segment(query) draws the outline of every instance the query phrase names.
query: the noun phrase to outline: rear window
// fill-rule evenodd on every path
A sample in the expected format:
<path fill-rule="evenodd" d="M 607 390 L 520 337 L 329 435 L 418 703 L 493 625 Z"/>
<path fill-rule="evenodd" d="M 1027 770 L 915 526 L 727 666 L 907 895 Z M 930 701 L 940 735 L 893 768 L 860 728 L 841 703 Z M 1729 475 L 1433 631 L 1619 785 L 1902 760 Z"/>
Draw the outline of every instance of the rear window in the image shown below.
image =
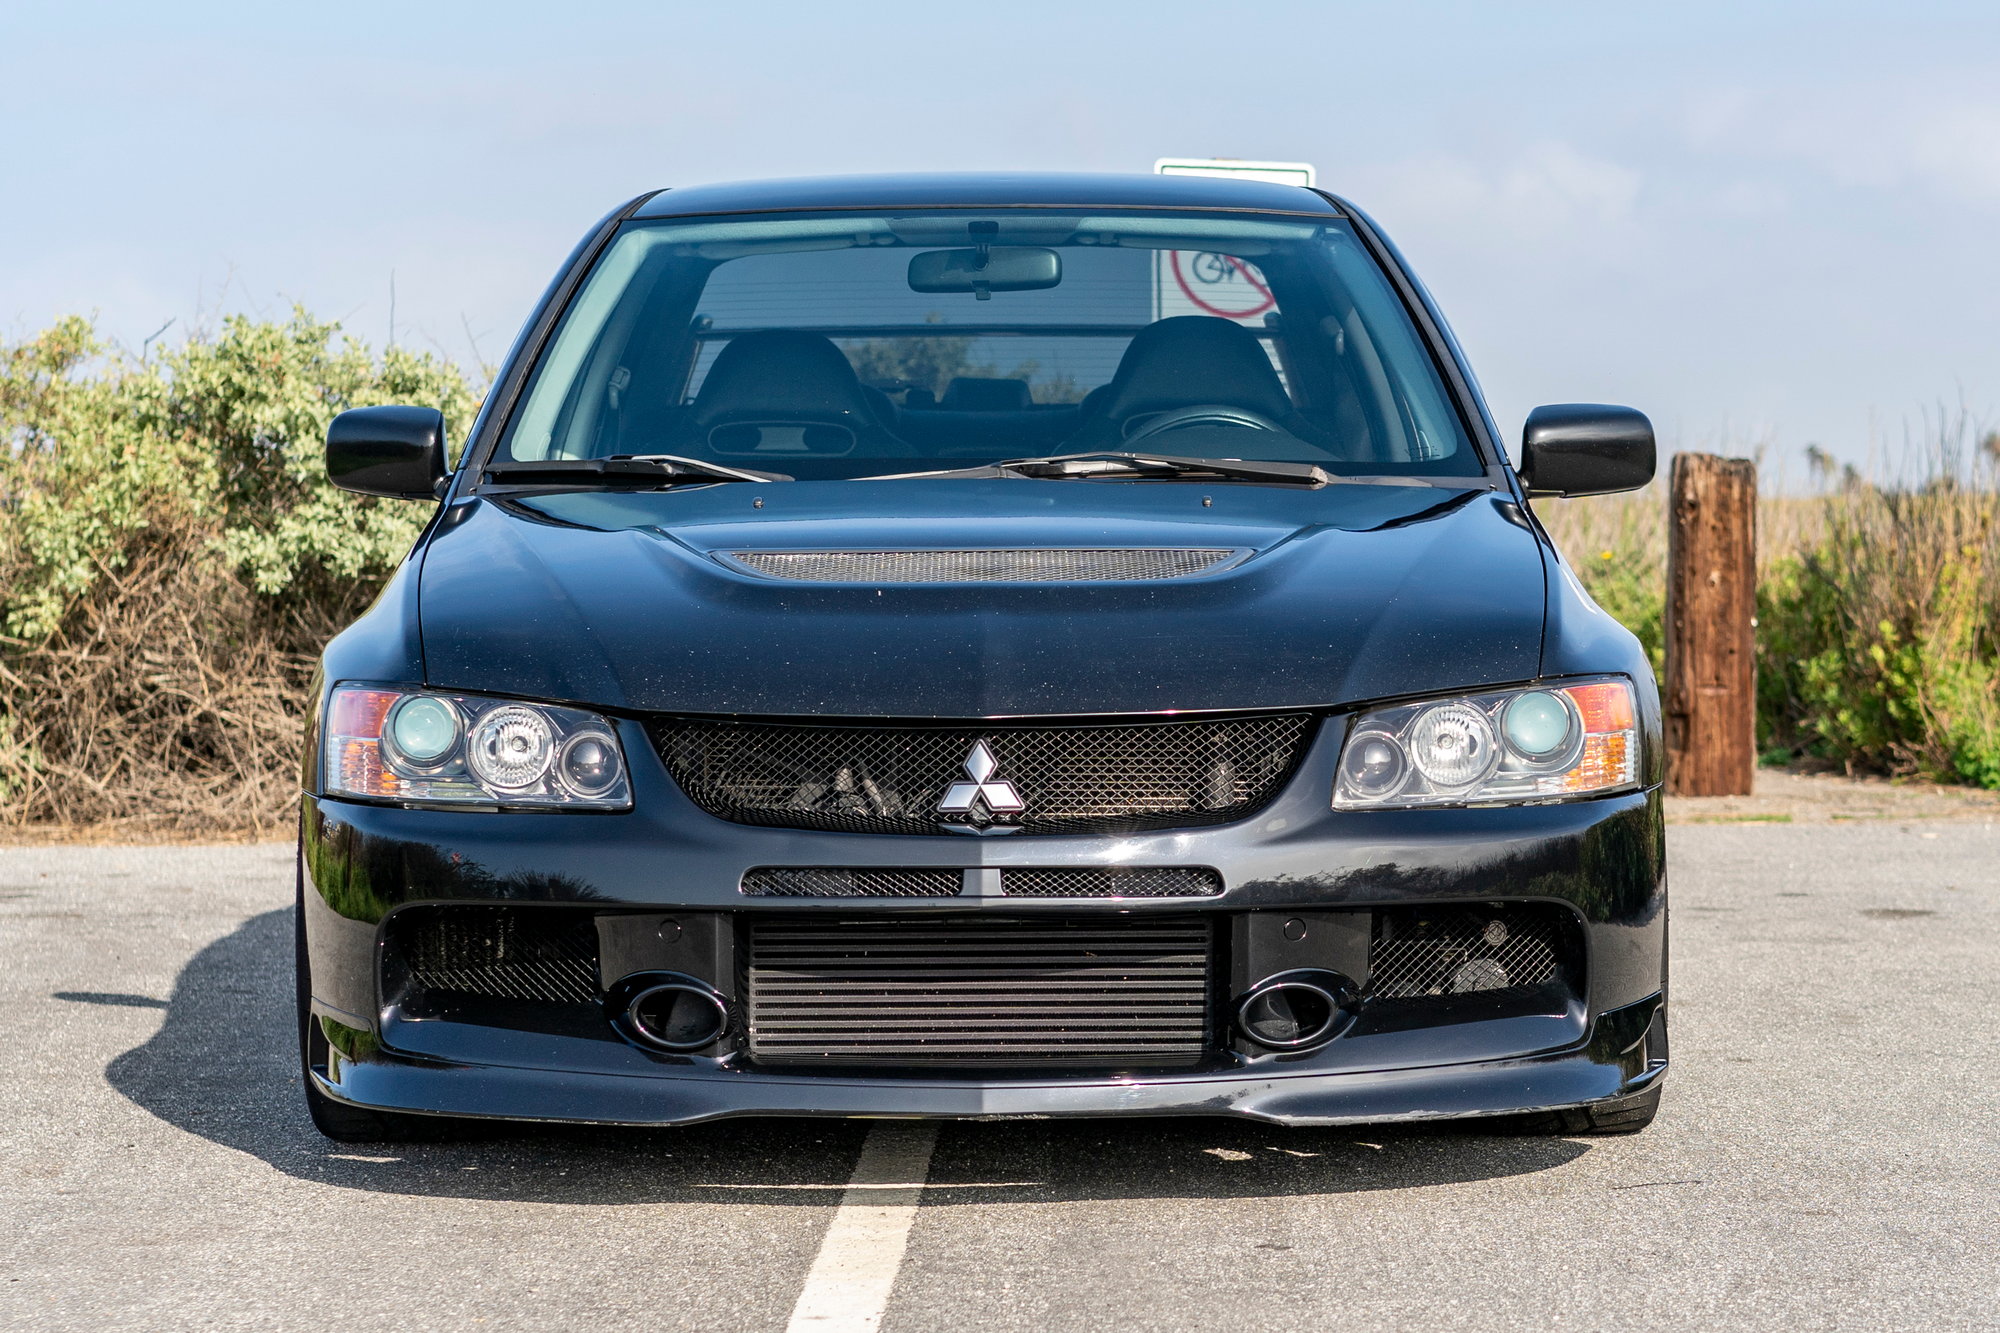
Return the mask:
<path fill-rule="evenodd" d="M 1387 279 L 1345 223 L 1197 214 L 950 212 L 810 215 L 628 224 L 597 264 L 537 365 L 499 456 L 523 460 L 669 454 L 811 478 L 859 477 L 1064 453 L 1125 449 L 1173 455 L 1311 461 L 1344 473 L 1473 475 L 1482 470 L 1427 352 Z"/>

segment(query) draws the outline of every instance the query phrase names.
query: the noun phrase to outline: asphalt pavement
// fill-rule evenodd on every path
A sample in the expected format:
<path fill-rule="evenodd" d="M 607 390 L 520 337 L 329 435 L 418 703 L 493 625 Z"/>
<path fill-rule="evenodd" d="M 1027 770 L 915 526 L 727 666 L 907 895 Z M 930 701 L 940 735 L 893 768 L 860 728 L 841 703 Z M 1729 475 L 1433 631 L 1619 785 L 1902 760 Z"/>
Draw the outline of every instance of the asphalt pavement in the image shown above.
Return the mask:
<path fill-rule="evenodd" d="M 0 1327 L 29 1329 L 423 1329 L 764 1330 L 811 1323 L 853 1249 L 890 1330 L 1231 1329 L 2000 1329 L 2000 824 L 1912 823 L 1672 828 L 1674 1063 L 1660 1119 L 1643 1135 L 1610 1139 L 1527 1138 L 1456 1130 L 1293 1130 L 1220 1120 L 945 1123 L 934 1132 L 843 1121 L 738 1121 L 679 1131 L 532 1129 L 449 1146 L 341 1147 L 316 1136 L 300 1103 L 291 1034 L 289 848 L 0 848 Z M 928 1177 L 885 1184 L 896 1206 L 856 1212 L 864 1142 L 889 1178 L 905 1174 L 918 1131 Z"/>

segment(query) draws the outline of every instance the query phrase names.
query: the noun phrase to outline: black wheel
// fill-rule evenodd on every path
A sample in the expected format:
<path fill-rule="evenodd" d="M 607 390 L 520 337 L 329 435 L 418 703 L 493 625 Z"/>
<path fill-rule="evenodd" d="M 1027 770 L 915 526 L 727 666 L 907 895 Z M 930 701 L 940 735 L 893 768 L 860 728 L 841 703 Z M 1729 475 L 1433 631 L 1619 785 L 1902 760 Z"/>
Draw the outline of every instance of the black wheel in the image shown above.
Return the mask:
<path fill-rule="evenodd" d="M 1495 1128 L 1514 1133 L 1567 1136 L 1629 1134 L 1644 1130 L 1656 1117 L 1664 1088 L 1658 1083 L 1644 1091 L 1618 1100 L 1515 1117 L 1506 1117 L 1496 1123 Z"/>
<path fill-rule="evenodd" d="M 316 1130 L 329 1139 L 343 1143 L 379 1143 L 437 1141 L 458 1137 L 459 1123 L 447 1118 L 382 1112 L 341 1103 L 321 1093 L 312 1076 L 310 1030 L 311 1019 L 311 983 L 303 920 L 303 868 L 296 870 L 295 913 L 295 996 L 302 1082 L 309 1113 Z"/>

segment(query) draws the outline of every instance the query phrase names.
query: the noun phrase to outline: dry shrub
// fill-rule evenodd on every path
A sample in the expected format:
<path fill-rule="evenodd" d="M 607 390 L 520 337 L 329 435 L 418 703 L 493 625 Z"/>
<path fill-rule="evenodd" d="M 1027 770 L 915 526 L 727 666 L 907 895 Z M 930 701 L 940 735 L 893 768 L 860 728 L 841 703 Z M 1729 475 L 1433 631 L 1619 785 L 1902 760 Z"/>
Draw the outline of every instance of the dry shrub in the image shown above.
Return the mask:
<path fill-rule="evenodd" d="M 92 593 L 41 643 L 17 644 L 5 667 L 8 704 L 17 720 L 14 743 L 31 748 L 39 760 L 15 796 L 13 816 L 20 821 L 120 825 L 134 832 L 219 829 L 265 835 L 287 826 L 296 796 L 301 700 L 314 658 L 294 634 L 278 633 L 254 595 L 230 570 L 187 558 L 190 533 L 159 534 L 118 570 L 108 570 Z"/>

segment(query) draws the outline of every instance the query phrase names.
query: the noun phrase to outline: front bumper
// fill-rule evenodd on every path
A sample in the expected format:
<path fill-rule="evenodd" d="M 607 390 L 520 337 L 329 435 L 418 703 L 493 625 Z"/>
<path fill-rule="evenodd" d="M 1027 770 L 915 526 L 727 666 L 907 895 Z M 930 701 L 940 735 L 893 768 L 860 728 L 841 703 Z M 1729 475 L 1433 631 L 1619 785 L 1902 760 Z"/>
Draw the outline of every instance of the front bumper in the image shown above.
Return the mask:
<path fill-rule="evenodd" d="M 1338 736 L 1322 737 L 1279 799 L 1253 818 L 1222 827 L 1116 836 L 1006 838 L 867 836 L 733 825 L 708 815 L 682 797 L 637 734 L 627 736 L 636 807 L 627 815 L 493 814 L 403 809 L 307 797 L 303 820 L 304 916 L 316 1022 L 309 1025 L 309 1066 L 326 1096 L 379 1109 L 518 1119 L 663 1124 L 754 1114 L 956 1116 L 1227 1114 L 1285 1123 L 1333 1123 L 1489 1115 L 1575 1106 L 1629 1096 L 1661 1078 L 1665 1067 L 1666 886 L 1660 793 L 1653 790 L 1558 805 L 1334 814 L 1326 805 Z M 1368 914 L 1403 907 L 1502 902 L 1558 904 L 1574 917 L 1579 983 L 1556 1002 L 1488 1016 L 1470 1008 L 1434 1024 L 1358 1024 L 1351 1033 L 1305 1053 L 1266 1052 L 1219 1033 L 1214 1057 L 1193 1068 L 1125 1073 L 954 1069 L 933 1074 L 761 1067 L 729 1043 L 686 1056 L 649 1049 L 620 1037 L 608 1020 L 579 1027 L 412 1011 L 385 980 L 386 946 L 398 911 L 455 904 L 555 904 L 608 917 L 668 914 L 720 924 L 815 905 L 746 898 L 738 887 L 746 869 L 776 865 L 974 869 L 1193 865 L 1220 871 L 1223 895 L 1194 900 L 846 899 L 828 905 L 844 915 L 997 917 L 1207 915 L 1217 917 L 1221 992 L 1234 996 L 1270 970 L 1272 927 L 1297 915 L 1359 921 L 1365 970 Z M 723 958 L 708 979 L 730 998 L 742 979 Z"/>
<path fill-rule="evenodd" d="M 1010 1082 L 667 1073 L 580 1074 L 542 1069 L 454 1063 L 379 1050 L 358 1061 L 336 1053 L 316 1061 L 313 1076 L 324 1094 L 370 1108 L 470 1117 L 661 1126 L 748 1115 L 983 1118 L 993 1119 L 1153 1115 L 1229 1115 L 1292 1126 L 1435 1120 L 1539 1111 L 1613 1101 L 1644 1090 L 1665 1075 L 1664 1010 L 1657 996 L 1596 1023 L 1591 1038 L 1568 1050 L 1515 1058 L 1412 1068 L 1339 1073 L 1082 1081 Z"/>

